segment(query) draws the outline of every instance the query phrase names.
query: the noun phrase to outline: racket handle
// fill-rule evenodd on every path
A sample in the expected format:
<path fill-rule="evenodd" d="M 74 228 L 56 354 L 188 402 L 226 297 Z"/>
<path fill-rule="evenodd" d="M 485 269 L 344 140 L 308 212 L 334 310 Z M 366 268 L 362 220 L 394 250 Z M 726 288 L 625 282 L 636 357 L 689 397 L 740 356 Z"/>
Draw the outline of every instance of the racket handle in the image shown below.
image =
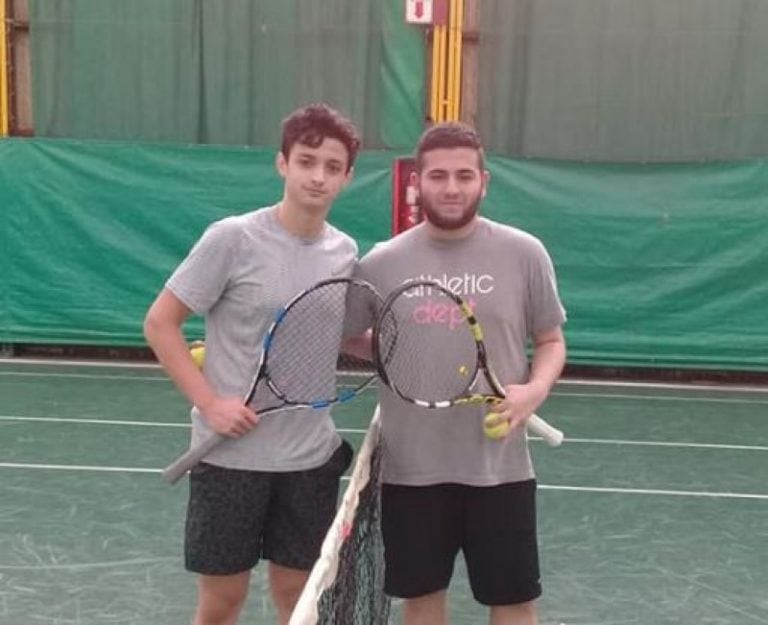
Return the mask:
<path fill-rule="evenodd" d="M 562 431 L 552 426 L 536 414 L 532 414 L 527 421 L 527 427 L 529 431 L 539 436 L 550 446 L 555 447 L 560 445 L 564 439 L 564 435 Z"/>
<path fill-rule="evenodd" d="M 226 437 L 217 433 L 213 433 L 199 445 L 190 449 L 175 460 L 164 469 L 162 474 L 165 480 L 170 484 L 174 484 L 190 470 L 205 458 L 211 450 L 223 441 Z"/>

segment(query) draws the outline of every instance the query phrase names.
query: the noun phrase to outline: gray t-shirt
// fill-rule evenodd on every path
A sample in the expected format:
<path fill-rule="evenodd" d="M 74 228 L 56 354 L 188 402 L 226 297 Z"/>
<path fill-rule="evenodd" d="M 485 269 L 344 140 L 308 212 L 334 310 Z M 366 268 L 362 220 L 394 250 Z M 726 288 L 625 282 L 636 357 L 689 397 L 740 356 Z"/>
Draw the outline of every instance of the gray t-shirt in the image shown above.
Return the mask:
<path fill-rule="evenodd" d="M 479 218 L 472 234 L 459 240 L 440 240 L 430 237 L 425 226 L 418 226 L 374 248 L 359 263 L 355 274 L 369 281 L 385 294 L 409 279 L 435 279 L 463 297 L 473 308 L 483 328 L 490 362 L 503 384 L 522 383 L 528 380 L 529 368 L 526 347 L 530 338 L 537 333 L 559 326 L 565 322 L 565 312 L 559 300 L 552 263 L 542 243 L 533 236 L 515 228 Z M 481 422 L 487 409 L 475 406 L 440 409 L 423 408 L 407 403 L 383 387 L 381 393 L 382 429 L 385 445 L 384 481 L 391 483 L 417 486 L 441 483 L 457 483 L 484 486 L 529 479 L 534 475 L 525 437 L 522 431 L 501 441 L 491 440 L 484 436 Z M 447 345 L 435 345 L 426 362 L 439 360 Z"/>
<path fill-rule="evenodd" d="M 301 239 L 285 231 L 277 219 L 276 206 L 217 221 L 210 226 L 167 282 L 166 287 L 194 312 L 205 317 L 206 355 L 203 372 L 210 384 L 220 395 L 244 397 L 250 388 L 261 354 L 263 338 L 278 310 L 300 291 L 323 279 L 350 276 L 357 254 L 357 246 L 353 240 L 329 224 L 325 224 L 323 232 L 313 240 Z M 227 440 L 206 457 L 206 462 L 232 468 L 268 471 L 303 470 L 321 465 L 330 457 L 340 440 L 328 410 L 297 409 L 265 416 L 253 430 L 243 437 Z M 194 407 L 192 413 L 192 444 L 199 442 L 210 431 L 202 417 Z"/>

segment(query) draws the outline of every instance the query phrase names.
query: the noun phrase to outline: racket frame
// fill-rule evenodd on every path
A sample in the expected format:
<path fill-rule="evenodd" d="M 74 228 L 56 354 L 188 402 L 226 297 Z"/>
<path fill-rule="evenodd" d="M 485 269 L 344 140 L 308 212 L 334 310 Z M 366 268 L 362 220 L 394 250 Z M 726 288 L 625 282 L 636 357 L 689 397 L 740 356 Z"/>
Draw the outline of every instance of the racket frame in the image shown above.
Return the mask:
<path fill-rule="evenodd" d="M 372 345 L 375 366 L 382 382 L 400 398 L 415 405 L 430 409 L 436 409 L 467 405 L 498 405 L 505 397 L 505 391 L 489 362 L 482 328 L 474 312 L 463 298 L 435 280 L 423 279 L 408 280 L 387 295 L 373 328 Z M 381 337 L 385 323 L 396 323 L 396 316 L 388 315 L 395 300 L 404 293 L 417 287 L 426 287 L 434 289 L 451 299 L 458 307 L 475 343 L 476 355 L 475 368 L 463 392 L 449 399 L 438 401 L 431 401 L 407 396 L 394 383 L 387 372 L 388 355 L 382 353 Z M 559 446 L 564 439 L 564 434 L 536 414 L 531 414 L 527 420 L 528 429 L 543 438 L 549 446 Z M 482 376 L 488 383 L 494 394 L 470 392 Z M 393 341 L 397 341 L 396 327 Z M 389 353 L 395 350 L 392 346 Z"/>
<path fill-rule="evenodd" d="M 292 297 L 287 304 L 278 310 L 264 337 L 257 369 L 248 392 L 242 403 L 249 406 L 263 380 L 270 391 L 281 403 L 256 411 L 259 416 L 304 408 L 317 410 L 350 401 L 375 381 L 376 374 L 369 375 L 362 383 L 338 393 L 335 397 L 312 401 L 291 401 L 286 395 L 269 377 L 269 355 L 276 333 L 291 309 L 301 300 L 315 291 L 333 284 L 344 284 L 368 289 L 374 301 L 383 302 L 383 298 L 371 284 L 363 280 L 352 278 L 329 278 L 320 281 Z M 211 431 L 199 444 L 189 449 L 178 457 L 163 470 L 162 475 L 169 484 L 174 484 L 190 470 L 199 463 L 215 448 L 230 437 Z"/>

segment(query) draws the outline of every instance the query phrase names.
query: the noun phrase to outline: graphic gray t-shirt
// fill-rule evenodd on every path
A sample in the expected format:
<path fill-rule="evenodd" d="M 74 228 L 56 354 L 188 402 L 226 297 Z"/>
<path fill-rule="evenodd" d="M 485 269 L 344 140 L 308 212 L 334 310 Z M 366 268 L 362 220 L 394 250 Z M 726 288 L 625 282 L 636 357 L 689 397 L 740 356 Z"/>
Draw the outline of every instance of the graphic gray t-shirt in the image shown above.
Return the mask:
<path fill-rule="evenodd" d="M 170 278 L 165 286 L 193 311 L 205 317 L 206 355 L 203 372 L 210 384 L 220 395 L 244 397 L 255 375 L 262 347 L 262 340 L 277 311 L 300 291 L 323 279 L 351 275 L 358 248 L 351 238 L 327 223 L 319 238 L 308 240 L 299 238 L 282 229 L 274 206 L 219 221 L 211 225 Z M 329 458 L 340 441 L 328 410 L 297 409 L 265 416 L 253 430 L 243 437 L 227 440 L 206 457 L 206 462 L 232 468 L 268 471 L 303 470 L 321 465 Z M 192 413 L 192 441 L 195 445 L 210 431 L 203 418 L 194 407 Z"/>
<path fill-rule="evenodd" d="M 460 295 L 470 304 L 483 328 L 490 361 L 503 384 L 522 383 L 528 380 L 529 368 L 526 347 L 532 335 L 564 324 L 565 312 L 559 300 L 552 263 L 542 243 L 529 233 L 485 219 L 479 219 L 473 233 L 461 240 L 440 240 L 430 237 L 425 226 L 418 226 L 376 247 L 360 261 L 355 274 L 369 281 L 386 294 L 408 279 L 434 279 Z M 382 430 L 386 447 L 384 477 L 385 482 L 409 485 L 456 483 L 484 486 L 529 479 L 534 475 L 524 433 L 520 432 L 501 441 L 491 440 L 484 436 L 481 423 L 486 410 L 482 407 L 462 407 L 442 409 L 421 408 L 404 401 L 385 388 L 381 388 Z M 429 301 L 426 293 L 422 304 L 414 299 L 414 306 L 419 307 L 419 322 L 424 323 L 429 316 Z M 450 345 L 435 345 L 428 358 L 438 362 Z M 435 315 L 431 322 L 441 323 L 445 316 Z"/>

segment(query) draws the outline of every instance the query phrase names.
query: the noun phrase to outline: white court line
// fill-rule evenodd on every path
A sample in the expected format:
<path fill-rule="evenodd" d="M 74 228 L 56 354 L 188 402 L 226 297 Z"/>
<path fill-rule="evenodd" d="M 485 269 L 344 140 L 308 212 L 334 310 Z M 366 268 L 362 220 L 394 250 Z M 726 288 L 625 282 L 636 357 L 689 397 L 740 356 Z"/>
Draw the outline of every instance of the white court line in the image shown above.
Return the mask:
<path fill-rule="evenodd" d="M 64 378 L 81 379 L 104 380 L 117 380 L 129 382 L 132 381 L 148 381 L 170 383 L 172 382 L 168 377 L 160 376 L 129 376 L 117 374 L 113 375 L 77 373 L 36 372 L 10 371 L 0 371 L 0 377 L 23 377 Z"/>
<path fill-rule="evenodd" d="M 562 392 L 555 390 L 550 393 L 550 396 L 597 399 L 603 400 L 614 399 L 642 400 L 671 401 L 689 401 L 713 403 L 754 404 L 768 405 L 768 398 L 764 399 L 728 398 L 698 397 L 694 398 L 690 397 L 659 395 L 639 395 L 603 393 L 576 393 Z"/>
<path fill-rule="evenodd" d="M 566 436 L 563 444 L 577 443 L 586 444 L 605 444 L 627 446 L 639 446 L 662 447 L 715 449 L 722 450 L 763 451 L 768 451 L 768 446 L 754 445 L 718 444 L 696 443 L 688 443 L 664 441 L 643 441 L 619 439 L 570 438 Z M 529 440 L 543 440 L 531 436 Z"/>
<path fill-rule="evenodd" d="M 44 422 L 55 423 L 89 424 L 106 425 L 113 425 L 151 427 L 190 428 L 190 423 L 162 422 L 96 419 L 90 418 L 73 418 L 51 417 L 31 417 L 16 415 L 0 415 L 0 421 Z"/>
<path fill-rule="evenodd" d="M 569 444 L 598 444 L 607 445 L 692 448 L 751 451 L 768 451 L 768 446 L 752 445 L 691 443 L 664 441 L 643 441 L 620 439 L 570 438 L 566 437 L 565 442 Z M 60 423 L 118 426 L 177 428 L 190 429 L 190 423 L 92 419 L 88 418 L 31 417 L 16 415 L 0 415 L 0 421 Z M 338 433 L 345 434 L 364 435 L 367 430 L 356 428 L 337 428 Z M 538 437 L 529 437 L 534 441 L 543 441 Z"/>
<path fill-rule="evenodd" d="M 768 399 L 725 398 L 660 395 L 636 395 L 605 393 L 575 393 L 564 391 L 558 391 L 556 386 L 549 396 L 600 399 L 614 399 L 672 401 L 693 401 L 711 403 L 740 404 L 749 405 L 753 404 L 768 405 Z M 0 376 L 15 377 L 60 378 L 98 380 L 112 380 L 126 382 L 137 381 L 160 382 L 164 384 L 172 384 L 169 378 L 161 376 L 134 376 L 94 374 L 0 371 Z M 702 386 L 664 385 L 642 385 L 649 388 L 697 391 L 704 390 Z M 758 389 L 734 388 L 711 387 L 705 390 L 716 391 L 727 394 L 747 391 L 756 392 L 768 392 Z M 629 388 L 640 385 L 636 383 L 612 383 L 588 383 L 589 386 L 598 387 L 602 386 L 609 387 L 623 386 Z M 374 386 L 371 386 L 362 390 L 367 393 L 376 391 Z M 563 384 L 568 382 L 560 381 L 557 386 Z"/>
<path fill-rule="evenodd" d="M 0 564 L 0 571 L 54 571 L 58 570 L 69 571 L 86 570 L 132 566 L 140 566 L 144 567 L 151 564 L 171 562 L 176 562 L 176 557 L 166 557 L 162 558 L 139 558 L 127 560 L 119 560 L 106 562 L 72 563 L 59 564 L 48 562 L 44 562 L 28 565 L 10 565 Z"/>
<path fill-rule="evenodd" d="M 141 421 L 87 418 L 51 417 L 40 417 L 16 415 L 0 415 L 0 421 L 9 421 L 32 422 L 86 424 L 127 426 L 146 427 L 191 428 L 190 422 L 163 422 Z M 360 434 L 365 434 L 367 429 L 345 428 L 336 428 L 339 433 Z"/>
<path fill-rule="evenodd" d="M 101 360 L 70 360 L 62 359 L 20 358 L 12 357 L 10 358 L 0 358 L 0 364 L 11 365 L 17 364 L 32 365 L 64 366 L 81 367 L 107 368 L 146 369 L 154 369 L 161 370 L 160 364 L 153 362 L 140 362 Z"/>
<path fill-rule="evenodd" d="M 768 393 L 768 386 L 703 383 L 643 382 L 637 381 L 609 380 L 578 378 L 562 378 L 556 384 L 561 385 L 607 387 L 616 387 L 662 389 L 677 389 L 689 391 L 742 392 Z M 11 365 L 15 364 L 56 366 L 67 367 L 82 367 L 124 369 L 145 369 L 163 371 L 159 364 L 150 362 L 58 360 L 23 358 L 0 358 L 0 365 L 4 364 Z M 12 371 L 6 371 L 0 370 L 0 376 L 6 375 L 50 377 L 79 377 L 101 379 L 126 379 L 126 376 L 117 375 L 113 376 L 98 374 L 77 374 Z M 170 381 L 166 376 L 150 377 L 138 376 L 134 377 L 128 376 L 127 379 L 161 381 Z"/>
<path fill-rule="evenodd" d="M 36 470 L 64 471 L 99 472 L 122 473 L 157 474 L 162 474 L 163 469 L 155 468 L 127 467 L 100 466 L 98 465 L 71 465 L 27 463 L 0 462 L 0 468 L 13 469 Z M 347 481 L 349 476 L 344 476 L 342 480 Z"/>
<path fill-rule="evenodd" d="M 93 465 L 69 465 L 47 464 L 23 463 L 0 462 L 0 468 L 21 469 L 29 469 L 63 471 L 79 471 L 102 472 L 148 473 L 162 473 L 161 469 L 148 468 L 128 467 L 99 466 Z"/>
<path fill-rule="evenodd" d="M 719 384 L 711 383 L 695 383 L 647 382 L 615 380 L 608 380 L 577 378 L 562 378 L 557 381 L 557 385 L 612 387 L 647 388 L 656 389 L 678 389 L 696 391 L 748 392 L 763 393 L 768 393 L 768 386 L 756 385 L 734 385 L 726 383 Z"/>
<path fill-rule="evenodd" d="M 768 500 L 768 494 L 756 493 L 743 493 L 670 490 L 602 487 L 554 485 L 538 484 L 538 488 L 544 490 L 623 494 L 655 495 L 734 499 Z M 38 464 L 28 463 L 0 463 L 0 468 L 31 470 L 73 471 L 102 472 L 115 472 L 149 474 L 160 474 L 163 469 L 146 468 L 75 465 Z M 342 480 L 346 482 L 349 478 L 346 475 Z"/>
<path fill-rule="evenodd" d="M 540 484 L 536 487 L 543 490 L 570 491 L 581 492 L 650 495 L 714 498 L 737 499 L 768 500 L 768 494 L 754 493 L 710 492 L 702 491 L 686 491 L 655 489 L 621 488 L 605 487 L 588 487 L 557 485 L 544 485 Z"/>
<path fill-rule="evenodd" d="M 0 377 L 21 377 L 44 378 L 82 379 L 93 380 L 113 380 L 125 382 L 140 381 L 159 382 L 171 384 L 170 378 L 162 376 L 129 376 L 118 374 L 111 375 L 99 374 L 72 373 L 38 372 L 4 371 L 0 370 Z M 344 373 L 341 375 L 346 375 L 350 377 L 356 376 L 364 378 L 370 377 L 359 373 Z M 339 384 L 340 388 L 354 387 L 357 385 L 351 384 Z M 375 389 L 371 386 L 363 389 L 364 392 Z"/>

